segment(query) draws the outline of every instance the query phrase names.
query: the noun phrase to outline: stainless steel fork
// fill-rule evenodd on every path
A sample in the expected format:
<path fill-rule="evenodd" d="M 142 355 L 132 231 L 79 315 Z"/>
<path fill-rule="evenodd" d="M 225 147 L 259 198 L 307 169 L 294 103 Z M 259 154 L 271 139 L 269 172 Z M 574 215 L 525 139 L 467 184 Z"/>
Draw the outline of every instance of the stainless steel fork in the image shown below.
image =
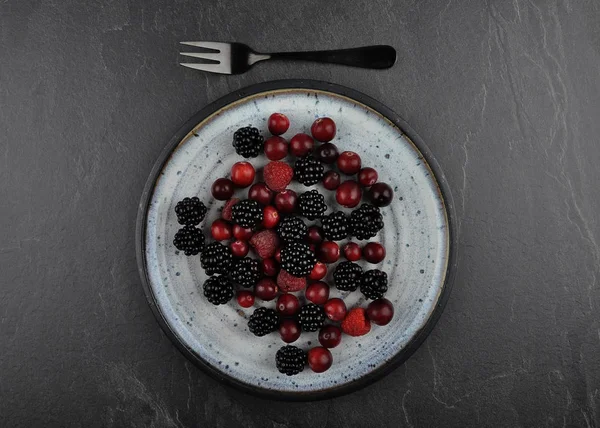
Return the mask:
<path fill-rule="evenodd" d="M 392 67 L 396 60 L 396 52 L 393 47 L 386 45 L 379 45 L 337 50 L 290 52 L 268 53 L 259 53 L 254 51 L 246 44 L 201 41 L 197 42 L 181 42 L 181 44 L 206 49 L 212 52 L 179 52 L 183 55 L 209 61 L 205 63 L 179 63 L 183 66 L 203 71 L 226 74 L 239 74 L 245 72 L 258 62 L 268 60 L 283 60 L 306 61 L 337 64 L 364 68 L 383 69 Z"/>

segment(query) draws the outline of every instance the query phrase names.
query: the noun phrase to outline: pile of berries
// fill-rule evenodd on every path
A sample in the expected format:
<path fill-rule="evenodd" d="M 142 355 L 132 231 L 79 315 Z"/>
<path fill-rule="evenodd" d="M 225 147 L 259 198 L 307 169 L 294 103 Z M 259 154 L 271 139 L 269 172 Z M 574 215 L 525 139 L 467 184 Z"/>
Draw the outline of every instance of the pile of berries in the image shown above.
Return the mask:
<path fill-rule="evenodd" d="M 279 112 L 269 116 L 268 125 L 271 136 L 265 140 L 258 129 L 250 126 L 238 129 L 234 134 L 232 144 L 237 154 L 247 159 L 256 158 L 262 151 L 269 161 L 259 173 L 248 159 L 232 165 L 230 178 L 219 178 L 212 184 L 211 193 L 216 200 L 225 201 L 219 218 L 210 225 L 211 242 L 207 244 L 199 226 L 206 216 L 207 207 L 196 197 L 182 199 L 174 208 L 182 228 L 176 233 L 173 244 L 188 257 L 200 254 L 201 266 L 209 277 L 203 285 L 203 292 L 208 301 L 215 305 L 227 304 L 237 293 L 237 302 L 243 308 L 255 307 L 255 300 L 276 301 L 275 308 L 257 307 L 249 317 L 247 330 L 259 337 L 278 331 L 282 341 L 288 344 L 277 351 L 275 358 L 277 370 L 287 375 L 294 375 L 302 371 L 307 363 L 313 371 L 319 373 L 328 370 L 334 360 L 330 350 L 340 344 L 343 335 L 362 336 L 371 331 L 371 324 L 387 325 L 395 313 L 392 303 L 384 297 L 388 287 L 387 274 L 379 269 L 364 270 L 357 262 L 362 259 L 371 264 L 381 263 L 386 256 L 384 247 L 378 242 L 368 242 L 363 246 L 351 241 L 341 246 L 335 241 L 344 241 L 352 237 L 361 240 L 374 238 L 384 226 L 380 208 L 388 206 L 394 197 L 390 185 L 379 181 L 376 169 L 363 167 L 359 154 L 349 151 L 340 152 L 332 142 L 337 127 L 331 118 L 319 118 L 311 125 L 311 135 L 301 133 L 293 136 L 289 142 L 281 136 L 289 129 L 289 119 Z M 366 308 L 357 307 L 348 309 L 342 298 L 330 296 L 330 285 L 324 281 L 329 269 L 328 265 L 338 262 L 342 255 L 345 259 L 333 268 L 333 285 L 343 293 L 358 291 L 371 301 Z M 325 190 L 335 191 L 336 202 L 352 212 L 333 209 L 329 214 L 324 195 L 318 189 L 309 189 L 299 194 L 287 187 L 294 180 L 307 187 L 320 183 Z M 306 351 L 292 345 L 303 333 L 318 332 L 319 346 Z M 284 161 L 287 156 L 296 157 L 294 162 Z M 247 188 L 247 196 L 238 191 Z M 362 202 L 364 192 L 369 202 Z M 262 181 L 256 181 L 257 175 L 262 175 Z"/>

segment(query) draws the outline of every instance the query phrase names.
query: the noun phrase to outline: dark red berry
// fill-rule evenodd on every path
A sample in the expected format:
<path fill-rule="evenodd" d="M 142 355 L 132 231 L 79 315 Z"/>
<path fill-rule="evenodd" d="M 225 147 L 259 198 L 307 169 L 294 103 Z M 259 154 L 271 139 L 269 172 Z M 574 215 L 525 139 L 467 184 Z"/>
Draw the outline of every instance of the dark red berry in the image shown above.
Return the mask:
<path fill-rule="evenodd" d="M 380 182 L 373 184 L 369 190 L 369 196 L 373 205 L 379 207 L 383 207 L 388 206 L 392 202 L 394 193 L 392 189 L 389 185 L 385 183 Z"/>
<path fill-rule="evenodd" d="M 268 278 L 263 278 L 256 284 L 254 288 L 254 292 L 255 296 L 265 301 L 269 301 L 274 299 L 277 295 L 278 289 L 276 282 L 272 279 Z"/>
<path fill-rule="evenodd" d="M 265 141 L 264 146 L 264 152 L 266 156 L 269 160 L 275 161 L 280 160 L 287 156 L 288 150 L 288 145 L 285 139 L 281 137 L 277 136 L 272 136 Z"/>
<path fill-rule="evenodd" d="M 269 205 L 264 208 L 263 213 L 263 226 L 268 229 L 273 229 L 278 225 L 280 218 L 279 213 L 275 207 Z"/>
<path fill-rule="evenodd" d="M 231 239 L 232 235 L 232 226 L 227 222 L 221 219 L 217 219 L 212 223 L 211 228 L 211 234 L 214 240 L 221 241 Z"/>
<path fill-rule="evenodd" d="M 305 295 L 308 300 L 316 304 L 321 305 L 325 304 L 329 297 L 329 287 L 325 282 L 319 281 L 308 286 L 305 291 Z"/>
<path fill-rule="evenodd" d="M 358 175 L 358 180 L 360 184 L 366 187 L 369 187 L 376 183 L 378 179 L 378 174 L 376 170 L 367 166 L 366 168 L 361 169 Z"/>
<path fill-rule="evenodd" d="M 286 132 L 289 128 L 290 122 L 286 115 L 279 113 L 274 113 L 269 116 L 268 121 L 268 126 L 269 132 L 274 135 L 280 135 Z"/>
<path fill-rule="evenodd" d="M 277 263 L 274 259 L 270 258 L 266 258 L 268 259 L 263 259 L 261 262 L 261 266 L 263 274 L 267 276 L 273 277 L 277 275 L 278 271 L 278 265 Z"/>
<path fill-rule="evenodd" d="M 326 164 L 333 164 L 337 159 L 339 155 L 339 152 L 336 146 L 332 143 L 325 143 L 318 147 L 315 151 L 315 156 L 321 163 Z"/>
<path fill-rule="evenodd" d="M 279 328 L 279 332 L 282 340 L 287 343 L 291 343 L 295 341 L 300 337 L 301 333 L 301 329 L 297 321 L 290 319 L 286 319 L 281 322 Z"/>
<path fill-rule="evenodd" d="M 345 245 L 344 244 L 343 250 L 345 258 L 350 261 L 356 261 L 360 260 L 361 256 L 361 251 L 360 247 L 357 243 L 353 242 L 350 242 Z"/>
<path fill-rule="evenodd" d="M 277 249 L 274 255 L 275 260 L 279 263 L 281 263 L 281 253 L 280 249 Z"/>
<path fill-rule="evenodd" d="M 276 208 L 282 213 L 291 213 L 295 211 L 298 201 L 298 197 L 296 193 L 292 190 L 287 189 L 276 194 L 274 200 Z"/>
<path fill-rule="evenodd" d="M 338 326 L 332 325 L 327 325 L 322 328 L 319 332 L 318 338 L 319 342 L 323 347 L 328 348 L 334 348 L 340 344 L 342 335 L 342 330 Z"/>
<path fill-rule="evenodd" d="M 246 308 L 251 307 L 254 303 L 255 299 L 253 293 L 247 290 L 241 290 L 237 292 L 237 297 L 236 297 L 238 304 L 242 307 Z"/>
<path fill-rule="evenodd" d="M 335 321 L 342 321 L 345 317 L 347 312 L 347 308 L 344 301 L 339 298 L 332 298 L 327 301 L 324 305 L 324 310 L 326 315 L 330 320 Z"/>
<path fill-rule="evenodd" d="M 292 154 L 298 157 L 303 157 L 311 153 L 314 148 L 314 140 L 308 134 L 301 133 L 294 136 L 290 141 L 290 145 L 289 149 Z"/>
<path fill-rule="evenodd" d="M 240 226 L 234 223 L 233 228 L 233 236 L 238 240 L 246 241 L 250 239 L 252 237 L 253 233 L 252 228 L 245 228 Z"/>
<path fill-rule="evenodd" d="M 350 208 L 356 207 L 360 203 L 362 195 L 362 191 L 360 187 L 356 181 L 351 180 L 347 180 L 338 187 L 336 191 L 336 199 L 339 204 L 345 207 Z"/>
<path fill-rule="evenodd" d="M 263 182 L 254 183 L 250 188 L 248 192 L 248 198 L 256 201 L 263 205 L 268 205 L 271 203 L 273 196 L 273 191 Z"/>
<path fill-rule="evenodd" d="M 335 242 L 329 241 L 322 242 L 317 251 L 317 256 L 318 260 L 324 263 L 332 263 L 336 262 L 339 258 L 340 254 L 340 250 L 339 245 Z"/>
<path fill-rule="evenodd" d="M 394 312 L 393 304 L 389 300 L 382 298 L 369 303 L 366 312 L 368 319 L 375 324 L 383 326 L 388 324 L 391 320 L 393 318 Z"/>
<path fill-rule="evenodd" d="M 279 296 L 276 304 L 276 308 L 279 313 L 286 316 L 290 316 L 294 315 L 299 311 L 300 307 L 300 303 L 297 297 L 292 294 L 287 293 Z"/>
<path fill-rule="evenodd" d="M 249 246 L 247 242 L 246 241 L 236 240 L 230 244 L 231 252 L 232 250 L 232 255 L 236 257 L 244 257 L 248 254 L 249 250 Z"/>
<path fill-rule="evenodd" d="M 373 242 L 369 242 L 363 247 L 362 254 L 365 260 L 371 263 L 375 264 L 379 263 L 385 259 L 386 253 L 385 248 L 379 243 Z"/>
<path fill-rule="evenodd" d="M 246 187 L 250 185 L 254 180 L 256 172 L 254 168 L 251 163 L 245 161 L 234 163 L 231 169 L 231 179 L 236 186 L 241 187 Z"/>
<path fill-rule="evenodd" d="M 211 190 L 212 194 L 215 199 L 223 201 L 231 198 L 234 192 L 234 183 L 230 180 L 226 178 L 218 178 L 213 184 Z"/>
<path fill-rule="evenodd" d="M 337 159 L 337 165 L 339 170 L 343 173 L 348 175 L 352 175 L 358 173 L 361 168 L 361 160 L 360 156 L 356 153 L 351 151 L 343 151 Z"/>
<path fill-rule="evenodd" d="M 312 244 L 319 244 L 323 241 L 324 237 L 323 234 L 323 230 L 318 226 L 310 226 L 308 229 L 308 242 Z"/>
<path fill-rule="evenodd" d="M 315 373 L 319 373 L 324 372 L 330 368 L 333 362 L 332 354 L 327 348 L 321 347 L 316 347 L 309 350 L 307 357 L 309 366 Z"/>
<path fill-rule="evenodd" d="M 317 262 L 313 268 L 313 269 L 309 275 L 309 279 L 314 280 L 320 280 L 324 278 L 327 274 L 327 267 L 324 263 L 320 262 Z M 310 244 L 313 245 L 315 244 Z"/>
<path fill-rule="evenodd" d="M 322 182 L 323 182 L 323 186 L 328 190 L 334 190 L 338 188 L 340 184 L 341 180 L 340 174 L 335 171 L 329 170 L 324 176 Z"/>
<path fill-rule="evenodd" d="M 327 117 L 316 119 L 313 123 L 311 127 L 311 133 L 314 138 L 318 141 L 322 142 L 326 142 L 330 141 L 335 137 L 336 131 L 336 127 L 335 123 L 332 119 Z"/>

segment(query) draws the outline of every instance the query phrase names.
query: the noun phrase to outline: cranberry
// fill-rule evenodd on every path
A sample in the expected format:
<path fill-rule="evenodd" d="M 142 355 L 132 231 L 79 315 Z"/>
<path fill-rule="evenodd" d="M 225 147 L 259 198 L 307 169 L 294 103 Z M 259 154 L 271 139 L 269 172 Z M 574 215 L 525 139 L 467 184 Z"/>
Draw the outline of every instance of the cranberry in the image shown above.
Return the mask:
<path fill-rule="evenodd" d="M 264 208 L 263 213 L 263 226 L 268 229 L 272 229 L 276 227 L 280 220 L 279 213 L 275 207 L 269 205 Z"/>
<path fill-rule="evenodd" d="M 242 307 L 246 308 L 251 307 L 254 303 L 255 299 L 253 293 L 247 290 L 241 290 L 237 292 L 237 297 L 236 297 L 238 304 Z"/>
<path fill-rule="evenodd" d="M 223 201 L 231 198 L 234 192 L 234 183 L 230 180 L 226 178 L 218 178 L 213 184 L 211 190 L 212 194 L 215 199 Z"/>
<path fill-rule="evenodd" d="M 361 160 L 360 156 L 356 153 L 351 151 L 343 151 L 339 156 L 337 160 L 337 165 L 340 171 L 348 175 L 352 175 L 357 173 L 361 168 Z"/>
<path fill-rule="evenodd" d="M 317 262 L 313 268 L 309 276 L 309 279 L 314 280 L 320 280 L 324 278 L 327 274 L 327 267 L 324 263 L 320 262 Z"/>
<path fill-rule="evenodd" d="M 347 308 L 344 301 L 339 298 L 332 298 L 327 301 L 324 305 L 324 310 L 326 315 L 330 320 L 335 321 L 342 321 L 345 317 L 347 312 Z"/>
<path fill-rule="evenodd" d="M 231 181 L 238 186 L 243 188 L 249 186 L 254 180 L 256 172 L 252 164 L 248 162 L 242 161 L 234 164 L 231 169 Z"/>
<path fill-rule="evenodd" d="M 314 225 L 308 228 L 308 242 L 312 244 L 320 244 L 323 240 L 324 239 L 323 232 L 322 228 L 318 226 Z"/>
<path fill-rule="evenodd" d="M 316 158 L 323 164 L 333 164 L 337 159 L 339 155 L 339 152 L 336 146 L 332 143 L 324 143 L 316 149 L 315 154 Z"/>
<path fill-rule="evenodd" d="M 233 228 L 233 236 L 238 240 L 246 241 L 250 239 L 252 237 L 253 233 L 252 229 L 250 228 L 245 228 L 240 226 L 234 223 Z"/>
<path fill-rule="evenodd" d="M 310 367 L 315 373 L 319 373 L 323 372 L 327 370 L 332 366 L 333 360 L 331 352 L 327 348 L 321 347 L 316 347 L 308 350 L 308 363 Z"/>
<path fill-rule="evenodd" d="M 342 331 L 338 326 L 332 325 L 327 325 L 322 328 L 319 332 L 318 337 L 319 342 L 323 347 L 328 348 L 334 348 L 339 345 L 341 341 Z"/>
<path fill-rule="evenodd" d="M 292 213 L 296 209 L 298 197 L 296 193 L 297 192 L 287 189 L 275 195 L 275 200 L 274 200 L 276 208 L 282 213 Z"/>
<path fill-rule="evenodd" d="M 379 182 L 372 185 L 369 191 L 369 196 L 373 204 L 378 207 L 384 207 L 390 205 L 394 194 L 392 189 L 389 185 L 385 183 Z"/>
<path fill-rule="evenodd" d="M 287 343 L 291 343 L 295 341 L 299 338 L 301 334 L 301 330 L 299 325 L 297 321 L 290 319 L 286 319 L 281 322 L 279 328 L 279 332 L 282 340 Z"/>
<path fill-rule="evenodd" d="M 332 263 L 336 262 L 339 258 L 340 252 L 339 246 L 336 242 L 330 241 L 324 241 L 318 249 L 317 253 L 317 257 L 321 262 L 326 263 Z"/>
<path fill-rule="evenodd" d="M 299 300 L 296 296 L 292 294 L 287 293 L 279 296 L 276 304 L 276 308 L 279 313 L 286 316 L 290 316 L 294 315 L 298 312 L 300 308 L 300 304 Z"/>
<path fill-rule="evenodd" d="M 264 152 L 266 156 L 269 160 L 275 161 L 283 159 L 287 155 L 288 151 L 288 145 L 285 139 L 281 137 L 277 136 L 272 136 L 265 141 L 264 146 Z"/>
<path fill-rule="evenodd" d="M 249 246 L 247 242 L 246 241 L 236 240 L 230 244 L 230 246 L 233 256 L 238 257 L 244 257 L 248 254 L 249 250 Z"/>
<path fill-rule="evenodd" d="M 330 290 L 328 285 L 322 281 L 318 281 L 308 286 L 305 291 L 305 295 L 308 300 L 316 304 L 322 305 L 328 301 L 329 295 Z"/>
<path fill-rule="evenodd" d="M 256 201 L 263 205 L 269 205 L 273 197 L 273 193 L 271 189 L 263 182 L 259 182 L 252 185 L 248 192 L 248 198 Z"/>
<path fill-rule="evenodd" d="M 378 174 L 376 170 L 367 166 L 366 168 L 361 169 L 358 175 L 358 180 L 360 184 L 366 187 L 369 187 L 376 183 L 378 179 Z"/>
<path fill-rule="evenodd" d="M 256 284 L 254 288 L 254 292 L 255 296 L 265 301 L 269 301 L 274 299 L 277 295 L 278 291 L 278 288 L 276 283 L 273 279 L 269 278 L 263 278 Z"/>
<path fill-rule="evenodd" d="M 294 155 L 298 157 L 303 157 L 310 153 L 314 148 L 314 141 L 308 134 L 301 133 L 294 136 L 290 141 L 290 152 Z"/>
<path fill-rule="evenodd" d="M 356 181 L 351 180 L 347 180 L 340 185 L 336 191 L 336 199 L 339 204 L 345 207 L 350 208 L 356 207 L 359 203 L 361 199 L 362 195 L 362 191 L 360 187 Z"/>
<path fill-rule="evenodd" d="M 229 240 L 232 236 L 232 229 L 231 225 L 227 222 L 221 219 L 217 219 L 212 223 L 211 228 L 211 234 L 213 238 L 218 241 Z"/>
<path fill-rule="evenodd" d="M 393 317 L 394 313 L 394 309 L 392 304 L 388 299 L 382 298 L 369 303 L 367 308 L 366 313 L 369 320 L 375 324 L 383 326 L 388 324 Z"/>
<path fill-rule="evenodd" d="M 340 184 L 341 179 L 340 174 L 335 171 L 331 170 L 324 174 L 323 179 L 322 178 L 323 186 L 328 190 L 334 190 L 338 188 Z"/>
<path fill-rule="evenodd" d="M 270 258 L 266 258 L 268 259 L 263 259 L 261 262 L 262 271 L 264 275 L 272 277 L 276 276 L 278 272 L 278 265 L 277 263 L 274 259 Z"/>
<path fill-rule="evenodd" d="M 275 260 L 279 263 L 281 263 L 281 250 L 279 249 L 277 249 L 274 255 Z"/>
<path fill-rule="evenodd" d="M 289 128 L 290 122 L 286 115 L 279 113 L 274 113 L 269 116 L 268 121 L 268 128 L 272 135 L 280 135 L 286 132 Z"/>
<path fill-rule="evenodd" d="M 357 243 L 353 242 L 348 242 L 343 248 L 344 255 L 348 261 L 356 261 L 360 260 L 361 256 L 361 251 L 360 247 Z"/>
<path fill-rule="evenodd" d="M 379 243 L 373 242 L 369 242 L 363 247 L 362 254 L 365 260 L 371 263 L 375 264 L 379 263 L 385 259 L 386 253 L 385 248 Z"/>
<path fill-rule="evenodd" d="M 317 140 L 321 142 L 326 142 L 330 141 L 335 137 L 336 131 L 336 126 L 334 121 L 331 118 L 325 117 L 324 118 L 320 118 L 314 121 L 311 127 L 311 133 L 313 137 Z"/>

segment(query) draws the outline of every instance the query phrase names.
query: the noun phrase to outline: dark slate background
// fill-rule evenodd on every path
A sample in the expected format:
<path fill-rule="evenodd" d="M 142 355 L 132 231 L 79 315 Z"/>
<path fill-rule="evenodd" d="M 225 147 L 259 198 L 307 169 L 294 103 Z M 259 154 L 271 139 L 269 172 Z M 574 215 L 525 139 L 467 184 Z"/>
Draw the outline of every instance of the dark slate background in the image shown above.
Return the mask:
<path fill-rule="evenodd" d="M 600 376 L 599 273 L 600 85 L 600 5 L 594 0 L 435 1 L 282 1 L 2 0 L 0 6 L 0 426 L 260 427 L 433 426 L 461 427 L 598 426 Z M 454 289 L 442 318 L 427 341 L 404 366 L 370 387 L 345 397 L 314 403 L 279 403 L 252 397 L 218 384 L 189 363 L 162 333 L 147 305 L 136 268 L 134 230 L 138 200 L 153 163 L 173 133 L 197 110 L 229 92 L 254 83 L 284 78 L 313 78 L 350 86 L 378 99 L 404 117 L 434 152 L 449 180 L 460 221 L 459 268 Z M 245 75 L 230 77 L 206 74 L 178 67 L 178 40 L 241 40 L 260 50 L 289 50 L 387 43 L 397 47 L 400 59 L 393 69 L 381 72 L 307 64 L 262 64 Z"/>

